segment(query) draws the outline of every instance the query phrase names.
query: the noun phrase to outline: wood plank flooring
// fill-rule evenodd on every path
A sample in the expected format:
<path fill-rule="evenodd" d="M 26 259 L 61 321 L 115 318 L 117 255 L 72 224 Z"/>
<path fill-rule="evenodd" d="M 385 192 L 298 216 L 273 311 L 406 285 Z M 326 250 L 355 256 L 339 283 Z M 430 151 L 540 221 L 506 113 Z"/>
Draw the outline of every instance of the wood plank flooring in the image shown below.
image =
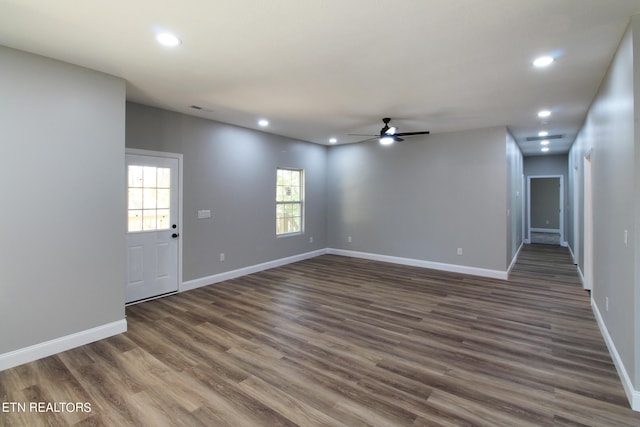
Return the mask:
<path fill-rule="evenodd" d="M 590 308 L 588 292 L 582 290 L 567 250 L 557 246 L 525 245 L 508 282 L 358 259 L 327 255 L 126 308 L 129 332 L 0 373 L 0 402 L 89 402 L 91 411 L 33 413 L 17 411 L 0 413 L 0 426 L 76 425 L 117 426 L 362 426 L 640 426 L 640 414 L 631 410 Z"/>

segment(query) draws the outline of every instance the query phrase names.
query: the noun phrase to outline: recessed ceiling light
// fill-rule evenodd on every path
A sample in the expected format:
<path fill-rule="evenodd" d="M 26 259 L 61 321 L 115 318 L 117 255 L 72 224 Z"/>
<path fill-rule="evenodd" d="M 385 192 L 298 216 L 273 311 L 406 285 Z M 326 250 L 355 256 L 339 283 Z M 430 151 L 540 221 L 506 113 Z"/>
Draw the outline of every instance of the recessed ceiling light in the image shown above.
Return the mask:
<path fill-rule="evenodd" d="M 533 65 L 538 68 L 541 68 L 546 67 L 550 65 L 554 62 L 554 58 L 550 56 L 542 56 L 537 58 L 533 61 Z"/>
<path fill-rule="evenodd" d="M 548 140 L 543 140 L 539 143 L 542 145 L 549 145 L 550 141 Z"/>
<path fill-rule="evenodd" d="M 160 33 L 156 35 L 156 38 L 159 43 L 165 46 L 172 47 L 178 46 L 182 43 L 180 39 L 176 36 L 172 34 L 164 32 L 165 33 Z"/>
<path fill-rule="evenodd" d="M 337 139 L 335 138 L 330 138 L 329 141 L 332 145 L 333 144 L 337 143 Z"/>
<path fill-rule="evenodd" d="M 541 149 L 542 152 L 547 152 L 549 151 L 549 147 L 544 147 L 542 148 Z"/>
<path fill-rule="evenodd" d="M 269 125 L 269 121 L 265 119 L 262 119 L 258 121 L 259 126 L 264 127 L 268 126 Z"/>
<path fill-rule="evenodd" d="M 549 135 L 549 132 L 547 131 L 542 131 L 538 133 L 538 136 L 541 137 L 545 137 Z"/>
<path fill-rule="evenodd" d="M 551 111 L 549 110 L 543 110 L 539 111 L 538 114 L 537 114 L 539 118 L 546 118 L 551 116 Z"/>

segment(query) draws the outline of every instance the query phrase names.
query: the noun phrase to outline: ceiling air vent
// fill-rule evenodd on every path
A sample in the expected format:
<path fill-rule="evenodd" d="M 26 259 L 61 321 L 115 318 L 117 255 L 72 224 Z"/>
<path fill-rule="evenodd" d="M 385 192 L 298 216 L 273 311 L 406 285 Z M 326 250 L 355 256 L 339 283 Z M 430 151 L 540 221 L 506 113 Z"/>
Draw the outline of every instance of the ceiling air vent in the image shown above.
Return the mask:
<path fill-rule="evenodd" d="M 546 140 L 561 139 L 565 136 L 563 135 L 547 135 L 549 136 L 540 137 L 542 136 L 528 137 L 527 136 L 526 141 L 539 141 Z"/>
<path fill-rule="evenodd" d="M 191 105 L 190 108 L 195 110 L 204 112 L 209 113 L 213 112 L 213 109 L 196 105 Z"/>

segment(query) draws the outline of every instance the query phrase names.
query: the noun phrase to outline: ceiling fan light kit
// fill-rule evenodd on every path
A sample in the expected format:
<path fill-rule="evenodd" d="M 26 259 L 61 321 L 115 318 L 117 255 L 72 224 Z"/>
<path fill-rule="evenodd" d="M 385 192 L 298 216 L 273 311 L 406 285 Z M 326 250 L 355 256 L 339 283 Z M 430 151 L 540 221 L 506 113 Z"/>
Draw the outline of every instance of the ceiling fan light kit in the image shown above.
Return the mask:
<path fill-rule="evenodd" d="M 380 131 L 379 135 L 363 134 L 348 134 L 354 136 L 366 136 L 371 137 L 370 138 L 357 142 L 360 143 L 370 141 L 374 139 L 378 139 L 381 145 L 390 145 L 396 142 L 400 142 L 405 140 L 401 136 L 408 136 L 423 135 L 430 134 L 430 131 L 426 131 L 408 132 L 400 133 L 398 132 L 399 128 L 395 126 L 389 126 L 390 118 L 383 118 L 382 120 L 384 124 L 383 128 Z"/>
<path fill-rule="evenodd" d="M 399 142 L 405 140 L 401 136 L 425 135 L 431 133 L 428 131 L 410 132 L 402 133 L 398 133 L 398 127 L 392 126 L 388 126 L 392 118 L 382 118 L 384 125 L 380 132 L 380 137 L 379 142 L 383 145 L 389 145 L 397 141 Z"/>

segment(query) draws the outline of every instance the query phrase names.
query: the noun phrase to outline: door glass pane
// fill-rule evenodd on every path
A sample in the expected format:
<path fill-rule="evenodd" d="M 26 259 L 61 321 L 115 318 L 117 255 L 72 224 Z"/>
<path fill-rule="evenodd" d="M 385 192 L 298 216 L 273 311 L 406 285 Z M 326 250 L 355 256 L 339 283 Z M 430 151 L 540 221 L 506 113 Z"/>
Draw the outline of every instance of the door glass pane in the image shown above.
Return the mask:
<path fill-rule="evenodd" d="M 170 229 L 171 188 L 170 168 L 159 168 L 151 166 L 128 165 L 128 228 L 128 232 L 162 230 Z"/>
<path fill-rule="evenodd" d="M 170 219 L 170 213 L 169 209 L 158 209 L 157 212 L 157 229 L 160 230 L 169 229 L 170 227 L 169 221 Z"/>
<path fill-rule="evenodd" d="M 170 190 L 168 189 L 158 189 L 157 192 L 157 208 L 160 209 L 166 209 L 170 208 Z"/>
<path fill-rule="evenodd" d="M 158 168 L 157 171 L 157 187 L 160 188 L 170 188 L 170 169 L 168 168 Z"/>
<path fill-rule="evenodd" d="M 139 166 L 131 165 L 128 168 L 128 187 L 142 187 L 143 177 L 143 167 Z"/>
<path fill-rule="evenodd" d="M 157 206 L 156 198 L 157 196 L 157 190 L 154 188 L 149 188 L 145 187 L 143 190 L 143 208 L 146 209 L 155 209 Z"/>
<path fill-rule="evenodd" d="M 142 210 L 128 210 L 128 232 L 138 231 L 142 231 Z"/>
<path fill-rule="evenodd" d="M 128 209 L 142 209 L 142 191 L 144 191 L 140 188 L 129 188 L 128 193 Z"/>
<path fill-rule="evenodd" d="M 154 230 L 157 228 L 156 223 L 156 219 L 157 215 L 155 209 L 151 209 L 153 210 L 144 210 L 143 213 L 143 230 Z"/>
<path fill-rule="evenodd" d="M 144 183 L 144 187 L 148 188 L 151 187 L 156 187 L 157 177 L 157 169 L 156 167 L 152 167 L 146 166 L 148 167 L 144 167 L 143 178 Z"/>

